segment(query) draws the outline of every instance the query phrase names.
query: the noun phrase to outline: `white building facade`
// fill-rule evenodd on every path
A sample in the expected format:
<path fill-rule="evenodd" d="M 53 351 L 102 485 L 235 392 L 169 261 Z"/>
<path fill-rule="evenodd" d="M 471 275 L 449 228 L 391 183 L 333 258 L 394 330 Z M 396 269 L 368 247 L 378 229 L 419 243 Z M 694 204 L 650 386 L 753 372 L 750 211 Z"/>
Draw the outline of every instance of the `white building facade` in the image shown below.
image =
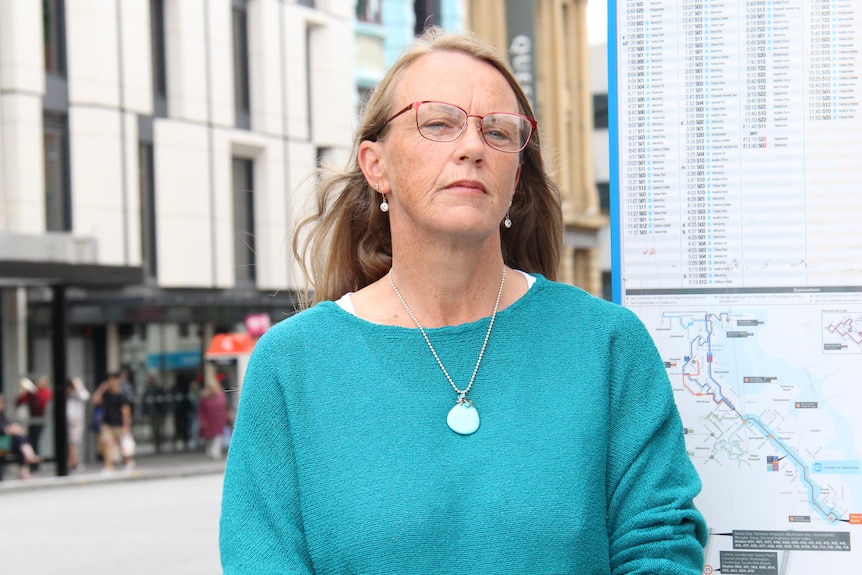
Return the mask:
<path fill-rule="evenodd" d="M 292 313 L 297 279 L 291 265 L 290 239 L 297 208 L 304 203 L 302 183 L 320 161 L 344 159 L 349 153 L 355 108 L 353 38 L 356 0 L 0 0 L 0 378 L 9 404 L 22 374 L 82 375 L 91 387 L 108 371 L 128 366 L 134 374 L 160 372 L 165 386 L 184 386 L 202 364 L 202 353 L 213 333 L 240 329 L 247 316 L 266 314 L 274 321 Z M 58 372 L 55 344 L 65 340 L 68 353 L 65 370 Z M 57 335 L 57 312 L 66 323 Z"/>

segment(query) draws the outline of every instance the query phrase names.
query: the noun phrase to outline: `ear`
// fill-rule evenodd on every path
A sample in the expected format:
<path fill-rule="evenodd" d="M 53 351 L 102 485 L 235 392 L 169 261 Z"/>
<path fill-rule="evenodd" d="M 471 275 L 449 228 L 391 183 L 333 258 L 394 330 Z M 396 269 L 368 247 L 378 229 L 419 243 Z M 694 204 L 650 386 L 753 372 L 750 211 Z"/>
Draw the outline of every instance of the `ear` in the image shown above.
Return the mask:
<path fill-rule="evenodd" d="M 372 186 L 376 183 L 380 184 L 379 193 L 388 193 L 388 183 L 386 180 L 386 172 L 382 157 L 382 147 L 380 143 L 365 140 L 360 143 L 357 158 L 358 164 L 366 179 Z"/>

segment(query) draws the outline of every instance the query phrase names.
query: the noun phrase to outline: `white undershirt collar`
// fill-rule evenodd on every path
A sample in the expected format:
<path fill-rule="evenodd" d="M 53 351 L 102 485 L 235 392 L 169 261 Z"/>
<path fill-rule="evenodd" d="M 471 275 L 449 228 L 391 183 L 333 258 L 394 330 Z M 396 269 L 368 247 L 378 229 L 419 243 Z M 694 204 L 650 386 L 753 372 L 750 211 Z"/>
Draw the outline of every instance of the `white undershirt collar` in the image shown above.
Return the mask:
<path fill-rule="evenodd" d="M 352 302 L 351 295 L 355 292 L 348 292 L 334 302 L 347 312 L 353 315 L 356 315 L 355 309 Z M 528 291 L 534 284 L 537 278 L 521 270 L 515 270 L 524 276 L 528 285 Z"/>

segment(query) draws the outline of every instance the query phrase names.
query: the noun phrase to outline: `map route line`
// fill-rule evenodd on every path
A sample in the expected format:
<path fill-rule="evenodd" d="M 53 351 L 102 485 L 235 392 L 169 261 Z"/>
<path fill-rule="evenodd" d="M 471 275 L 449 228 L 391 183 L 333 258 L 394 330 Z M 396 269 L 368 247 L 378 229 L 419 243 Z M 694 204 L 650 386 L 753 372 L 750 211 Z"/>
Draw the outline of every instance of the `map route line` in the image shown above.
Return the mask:
<path fill-rule="evenodd" d="M 712 370 L 713 365 L 712 358 L 711 338 L 713 333 L 712 318 L 716 318 L 720 323 L 723 316 L 730 316 L 724 312 L 720 316 L 710 313 L 705 313 L 703 320 L 693 320 L 685 324 L 682 316 L 663 313 L 662 317 L 668 319 L 676 319 L 681 327 L 686 330 L 698 323 L 704 323 L 705 337 L 699 335 L 690 341 L 689 353 L 682 368 L 683 383 L 687 388 L 686 381 L 691 381 L 700 387 L 701 392 L 692 392 L 696 395 L 708 395 L 712 397 L 716 404 L 724 404 L 735 411 L 735 406 L 724 396 L 720 382 L 713 377 Z M 703 382 L 698 379 L 700 372 L 700 361 L 694 359 L 697 355 L 700 348 L 706 345 L 707 350 L 706 367 L 707 382 Z M 686 368 L 692 364 L 696 365 L 696 372 L 692 373 L 687 372 Z"/>
<path fill-rule="evenodd" d="M 824 519 L 833 523 L 839 520 L 841 516 L 833 509 L 828 509 L 817 497 L 821 490 L 820 486 L 810 476 L 811 471 L 807 463 L 793 450 L 782 441 L 778 437 L 758 416 L 751 414 L 743 415 L 734 410 L 742 419 L 743 423 L 756 428 L 760 431 L 761 435 L 792 461 L 799 471 L 801 480 L 808 493 L 809 505 L 819 512 Z"/>
<path fill-rule="evenodd" d="M 680 327 L 686 331 L 702 323 L 702 332 L 689 340 L 689 353 L 682 367 L 683 386 L 696 396 L 709 395 L 717 405 L 725 404 L 745 424 L 758 430 L 761 435 L 782 453 L 791 460 L 799 471 L 801 480 L 807 492 L 809 505 L 831 524 L 841 519 L 834 508 L 827 508 L 818 497 L 822 489 L 811 477 L 811 471 L 806 461 L 780 439 L 757 415 L 752 414 L 742 415 L 723 393 L 721 383 L 712 375 L 713 363 L 712 339 L 714 334 L 714 320 L 723 323 L 731 316 L 725 312 L 719 314 L 705 312 L 702 319 L 693 319 L 686 322 L 683 316 L 671 313 L 662 313 L 664 320 L 676 320 Z M 706 382 L 700 379 L 702 361 L 696 358 L 704 353 L 704 348 L 706 355 Z M 700 388 L 696 391 L 690 383 Z"/>

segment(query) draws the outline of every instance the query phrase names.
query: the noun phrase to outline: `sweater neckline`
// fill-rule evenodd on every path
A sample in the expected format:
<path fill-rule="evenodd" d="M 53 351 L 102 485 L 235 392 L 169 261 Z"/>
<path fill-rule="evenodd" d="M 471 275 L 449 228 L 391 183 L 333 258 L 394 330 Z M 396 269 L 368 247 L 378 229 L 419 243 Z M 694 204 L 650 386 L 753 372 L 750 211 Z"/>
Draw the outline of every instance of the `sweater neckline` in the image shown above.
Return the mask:
<path fill-rule="evenodd" d="M 417 331 L 416 327 L 405 327 L 373 322 L 360 317 L 343 308 L 337 301 L 329 300 L 317 304 L 324 309 L 333 313 L 340 319 L 355 322 L 360 325 L 383 329 L 404 330 Z M 533 297 L 547 284 L 548 280 L 540 274 L 529 273 L 535 280 L 532 286 L 519 298 L 506 308 L 498 312 L 497 317 L 500 318 L 509 315 L 510 310 L 515 311 L 527 301 Z M 428 333 L 467 329 L 484 326 L 490 319 L 490 314 L 473 322 L 455 325 L 430 328 L 424 328 Z"/>

